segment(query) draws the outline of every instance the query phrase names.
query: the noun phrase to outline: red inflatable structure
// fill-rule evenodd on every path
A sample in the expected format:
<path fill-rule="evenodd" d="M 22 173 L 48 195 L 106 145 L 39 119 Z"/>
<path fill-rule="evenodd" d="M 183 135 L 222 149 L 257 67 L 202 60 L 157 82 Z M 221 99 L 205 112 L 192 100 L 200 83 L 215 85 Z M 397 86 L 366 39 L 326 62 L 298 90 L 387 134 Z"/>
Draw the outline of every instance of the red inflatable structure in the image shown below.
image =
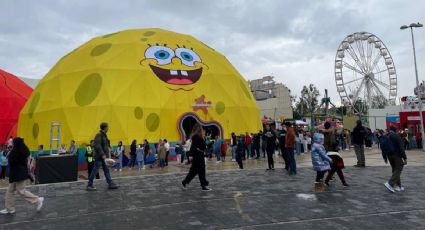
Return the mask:
<path fill-rule="evenodd" d="M 0 69 L 0 143 L 2 144 L 6 142 L 9 136 L 16 136 L 17 128 L 17 124 L 19 116 L 21 110 L 30 96 L 33 90 L 25 83 L 17 77 L 11 74 Z"/>

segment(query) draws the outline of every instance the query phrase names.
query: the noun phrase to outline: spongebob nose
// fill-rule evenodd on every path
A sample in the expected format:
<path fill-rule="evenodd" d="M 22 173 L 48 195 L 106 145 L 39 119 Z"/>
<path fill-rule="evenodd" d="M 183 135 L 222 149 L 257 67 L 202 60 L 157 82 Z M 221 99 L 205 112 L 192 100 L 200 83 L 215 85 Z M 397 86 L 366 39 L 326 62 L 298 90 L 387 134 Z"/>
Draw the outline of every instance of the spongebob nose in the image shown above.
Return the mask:
<path fill-rule="evenodd" d="M 173 57 L 172 59 L 172 63 L 177 65 L 181 65 L 182 63 L 181 59 L 177 57 Z"/>

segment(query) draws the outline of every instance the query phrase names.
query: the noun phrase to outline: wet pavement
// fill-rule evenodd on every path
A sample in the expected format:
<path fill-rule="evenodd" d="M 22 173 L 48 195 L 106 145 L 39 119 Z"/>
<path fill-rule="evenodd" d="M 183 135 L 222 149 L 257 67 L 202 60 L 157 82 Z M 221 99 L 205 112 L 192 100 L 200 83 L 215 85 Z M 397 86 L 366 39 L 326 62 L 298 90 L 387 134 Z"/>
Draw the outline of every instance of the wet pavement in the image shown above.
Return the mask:
<path fill-rule="evenodd" d="M 166 169 L 147 169 L 141 172 L 126 169 L 122 172 L 114 172 L 114 177 L 123 176 L 114 180 L 121 186 L 118 190 L 107 191 L 104 180 L 97 180 L 95 184 L 99 190 L 95 192 L 85 192 L 85 181 L 33 186 L 28 189 L 46 198 L 45 206 L 41 212 L 37 213 L 35 207 L 27 205 L 21 198 L 17 198 L 16 215 L 0 216 L 0 229 L 191 229 L 416 229 L 425 229 L 425 183 L 422 178 L 425 172 L 424 161 L 425 153 L 417 151 L 408 152 L 409 162 L 402 175 L 402 182 L 406 189 L 403 193 L 390 194 L 382 184 L 389 178 L 391 170 L 389 166 L 379 166 L 384 165 L 377 151 L 373 150 L 367 152 L 368 168 L 347 167 L 344 172 L 350 187 L 342 187 L 338 178 L 333 181 L 330 188 L 323 193 L 313 193 L 314 172 L 310 169 L 309 154 L 298 157 L 299 170 L 297 176 L 290 176 L 281 168 L 271 171 L 264 171 L 266 162 L 261 160 L 247 160 L 248 169 L 238 170 L 233 162 L 217 163 L 213 160 L 208 163 L 207 177 L 213 190 L 208 192 L 201 191 L 197 178 L 184 190 L 179 183 L 185 177 L 186 167 L 171 165 Z M 355 164 L 353 153 L 342 152 L 347 165 Z M 5 189 L 0 189 L 0 197 L 4 197 Z"/>

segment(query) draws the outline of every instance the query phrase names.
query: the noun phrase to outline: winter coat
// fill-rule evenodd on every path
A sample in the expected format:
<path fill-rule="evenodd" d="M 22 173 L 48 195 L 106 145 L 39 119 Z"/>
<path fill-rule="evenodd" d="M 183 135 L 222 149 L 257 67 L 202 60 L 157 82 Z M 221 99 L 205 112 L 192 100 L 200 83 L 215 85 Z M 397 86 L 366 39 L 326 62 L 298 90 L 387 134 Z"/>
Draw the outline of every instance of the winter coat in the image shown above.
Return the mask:
<path fill-rule="evenodd" d="M 318 133 L 315 133 L 313 137 L 313 142 L 311 154 L 313 169 L 313 170 L 318 171 L 325 171 L 330 170 L 330 162 L 333 160 L 327 156 L 326 151 L 323 145 L 321 144 L 322 140 L 322 135 Z"/>
<path fill-rule="evenodd" d="M 30 153 L 28 149 L 22 152 L 18 151 L 19 150 L 12 149 L 9 156 L 9 181 L 10 183 L 23 181 L 29 179 L 29 173 L 28 158 L 30 155 Z"/>
<path fill-rule="evenodd" d="M 105 132 L 101 131 L 95 136 L 94 145 L 94 155 L 95 159 L 97 159 L 101 160 L 103 156 L 108 157 L 109 153 L 109 149 L 110 143 Z"/>
<path fill-rule="evenodd" d="M 343 158 L 341 156 L 338 152 L 328 152 L 327 155 L 332 159 L 331 168 L 334 169 L 343 169 L 345 167 L 344 164 Z"/>
<path fill-rule="evenodd" d="M 352 143 L 355 145 L 364 145 L 364 141 L 366 133 L 366 132 L 365 128 L 361 125 L 357 125 L 353 130 L 352 135 Z"/>
<path fill-rule="evenodd" d="M 193 135 L 191 139 L 191 145 L 190 150 L 189 152 L 192 157 L 193 155 L 193 161 L 201 165 L 205 165 L 205 159 L 204 161 L 206 146 L 205 141 L 203 137 L 199 135 Z"/>

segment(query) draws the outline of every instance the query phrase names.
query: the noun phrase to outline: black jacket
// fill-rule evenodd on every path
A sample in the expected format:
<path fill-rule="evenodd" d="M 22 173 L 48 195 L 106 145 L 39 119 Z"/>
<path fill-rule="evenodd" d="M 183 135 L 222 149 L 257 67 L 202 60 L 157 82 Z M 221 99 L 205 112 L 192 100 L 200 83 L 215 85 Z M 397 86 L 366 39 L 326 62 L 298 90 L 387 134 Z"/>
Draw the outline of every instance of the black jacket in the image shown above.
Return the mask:
<path fill-rule="evenodd" d="M 28 158 L 30 155 L 30 151 L 26 148 L 20 150 L 14 149 L 10 152 L 8 160 L 10 169 L 9 176 L 9 181 L 10 183 L 17 182 L 29 179 Z"/>
<path fill-rule="evenodd" d="M 366 129 L 361 125 L 357 125 L 353 130 L 352 135 L 352 143 L 356 145 L 364 145 L 364 141 L 366 133 Z"/>
<path fill-rule="evenodd" d="M 194 135 L 191 140 L 192 140 L 192 142 L 190 150 L 190 154 L 193 158 L 194 162 L 203 162 L 204 165 L 205 163 L 205 161 L 204 160 L 206 147 L 205 140 L 199 135 Z"/>
<path fill-rule="evenodd" d="M 404 144 L 403 146 L 402 141 L 399 135 L 398 135 L 394 132 L 390 131 L 388 135 L 389 139 L 392 144 L 394 148 L 395 153 L 387 153 L 387 155 L 397 155 L 401 158 L 405 159 L 406 161 L 407 157 L 405 153 Z"/>
<path fill-rule="evenodd" d="M 101 131 L 95 136 L 94 143 L 94 150 L 93 148 L 94 154 L 94 158 L 97 159 L 102 159 L 104 155 L 107 157 L 108 157 L 109 153 L 109 149 L 110 143 L 105 132 Z"/>

